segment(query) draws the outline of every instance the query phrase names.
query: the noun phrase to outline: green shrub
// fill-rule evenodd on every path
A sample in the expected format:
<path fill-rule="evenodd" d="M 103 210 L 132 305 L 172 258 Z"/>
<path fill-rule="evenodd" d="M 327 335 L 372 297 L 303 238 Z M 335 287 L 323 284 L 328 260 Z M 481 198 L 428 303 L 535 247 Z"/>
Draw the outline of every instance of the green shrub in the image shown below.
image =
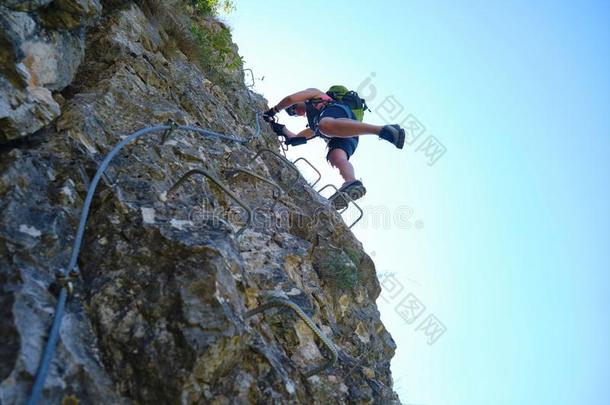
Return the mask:
<path fill-rule="evenodd" d="M 191 26 L 191 32 L 193 35 L 200 52 L 199 62 L 202 67 L 209 75 L 211 81 L 226 85 L 230 80 L 230 72 L 240 70 L 243 65 L 243 59 L 234 50 L 229 29 L 222 27 L 214 30 L 214 27 L 206 28 L 194 23 Z"/>
<path fill-rule="evenodd" d="M 359 264 L 362 258 L 362 257 L 361 253 L 357 250 L 350 248 L 344 248 L 344 251 L 350 259 L 355 265 Z"/>
<path fill-rule="evenodd" d="M 360 275 L 357 267 L 346 252 L 336 248 L 322 247 L 324 248 L 317 248 L 314 255 L 314 267 L 320 276 L 329 286 L 337 288 L 344 291 L 353 289 L 360 281 Z"/>
<path fill-rule="evenodd" d="M 232 0 L 191 0 L 191 2 L 197 11 L 205 15 L 218 15 L 219 12 L 222 11 L 228 14 L 236 8 Z"/>
<path fill-rule="evenodd" d="M 238 54 L 233 44 L 229 28 L 215 17 L 220 10 L 228 12 L 234 9 L 233 0 L 137 0 L 149 19 L 168 34 L 164 42 L 162 51 L 170 56 L 173 49 L 178 49 L 191 61 L 198 64 L 202 69 L 209 80 L 219 85 L 223 85 L 239 83 L 243 66 L 243 60 Z"/>
<path fill-rule="evenodd" d="M 323 272 L 323 278 L 328 284 L 337 288 L 340 290 L 345 291 L 352 290 L 355 286 L 359 284 L 360 278 L 358 272 L 354 268 L 338 266 L 338 267 L 327 269 Z"/>

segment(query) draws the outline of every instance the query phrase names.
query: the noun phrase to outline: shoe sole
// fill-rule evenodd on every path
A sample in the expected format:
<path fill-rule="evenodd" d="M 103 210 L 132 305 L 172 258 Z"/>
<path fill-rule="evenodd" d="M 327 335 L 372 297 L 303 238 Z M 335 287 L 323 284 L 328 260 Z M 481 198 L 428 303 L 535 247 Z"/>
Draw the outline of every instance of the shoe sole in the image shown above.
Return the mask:
<path fill-rule="evenodd" d="M 348 192 L 348 194 L 353 201 L 354 199 L 354 201 L 362 197 L 366 194 L 366 190 L 363 186 L 359 186 Z"/>
<path fill-rule="evenodd" d="M 347 200 L 341 195 L 331 197 L 331 202 L 335 209 L 341 209 L 346 208 L 349 204 L 349 202 L 355 201 L 363 197 L 366 193 L 366 189 L 362 186 L 358 186 L 348 192 L 343 191 L 343 193 L 347 194 L 352 201 Z"/>
<path fill-rule="evenodd" d="M 405 130 L 401 128 L 400 128 L 399 132 L 398 141 L 397 140 L 396 146 L 398 149 L 402 149 L 404 145 L 405 139 Z"/>
<path fill-rule="evenodd" d="M 342 187 L 339 191 L 346 193 L 354 200 L 360 198 L 366 194 L 366 189 L 363 184 L 359 181 L 358 180 L 358 184 L 351 184 L 348 186 L 344 188 Z"/>

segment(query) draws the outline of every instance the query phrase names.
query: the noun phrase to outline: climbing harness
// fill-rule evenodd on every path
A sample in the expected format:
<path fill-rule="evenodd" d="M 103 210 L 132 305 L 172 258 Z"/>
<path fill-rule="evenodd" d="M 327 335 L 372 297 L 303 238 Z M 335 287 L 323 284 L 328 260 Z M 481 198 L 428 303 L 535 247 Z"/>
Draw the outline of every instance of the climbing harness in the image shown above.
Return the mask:
<path fill-rule="evenodd" d="M 275 297 L 256 308 L 248 311 L 244 315 L 244 319 L 248 318 L 274 307 L 282 306 L 292 309 L 305 323 L 327 348 L 331 354 L 331 358 L 326 362 L 318 366 L 314 367 L 303 373 L 305 377 L 309 377 L 319 373 L 322 371 L 331 367 L 336 363 L 338 357 L 338 353 L 332 341 L 318 328 L 307 314 L 295 303 L 287 299 Z"/>

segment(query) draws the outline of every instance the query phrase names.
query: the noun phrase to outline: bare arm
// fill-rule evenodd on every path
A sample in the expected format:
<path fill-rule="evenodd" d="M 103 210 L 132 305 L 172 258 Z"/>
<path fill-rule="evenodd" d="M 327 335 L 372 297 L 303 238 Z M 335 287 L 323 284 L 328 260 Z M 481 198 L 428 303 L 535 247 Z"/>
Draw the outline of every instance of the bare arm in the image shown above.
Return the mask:
<path fill-rule="evenodd" d="M 324 95 L 326 93 L 314 88 L 310 88 L 305 90 L 298 92 L 288 96 L 283 99 L 274 107 L 276 111 L 280 111 L 289 106 L 296 103 L 301 102 Z"/>
<path fill-rule="evenodd" d="M 283 133 L 286 138 L 304 137 L 308 139 L 311 139 L 315 135 L 313 131 L 309 128 L 305 128 L 305 129 L 296 134 L 292 132 L 285 127 L 284 126 Z"/>
<path fill-rule="evenodd" d="M 305 128 L 305 129 L 298 133 L 297 136 L 301 137 L 305 137 L 308 139 L 310 139 L 315 136 L 315 133 L 309 128 Z"/>

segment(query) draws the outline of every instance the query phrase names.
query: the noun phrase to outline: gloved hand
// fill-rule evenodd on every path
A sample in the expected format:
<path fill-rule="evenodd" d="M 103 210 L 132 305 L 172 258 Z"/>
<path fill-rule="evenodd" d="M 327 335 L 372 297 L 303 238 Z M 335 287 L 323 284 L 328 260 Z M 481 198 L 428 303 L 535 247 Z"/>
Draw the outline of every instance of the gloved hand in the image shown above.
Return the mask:
<path fill-rule="evenodd" d="M 267 122 L 272 122 L 274 121 L 274 117 L 278 112 L 278 110 L 274 107 L 263 113 L 263 119 Z"/>
<path fill-rule="evenodd" d="M 284 136 L 283 130 L 284 130 L 285 127 L 286 126 L 275 122 L 271 122 L 270 124 L 272 128 L 273 131 L 279 136 Z"/>
<path fill-rule="evenodd" d="M 307 138 L 305 137 L 295 137 L 291 138 L 286 138 L 285 142 L 284 143 L 289 146 L 296 146 L 306 144 L 307 140 Z"/>

